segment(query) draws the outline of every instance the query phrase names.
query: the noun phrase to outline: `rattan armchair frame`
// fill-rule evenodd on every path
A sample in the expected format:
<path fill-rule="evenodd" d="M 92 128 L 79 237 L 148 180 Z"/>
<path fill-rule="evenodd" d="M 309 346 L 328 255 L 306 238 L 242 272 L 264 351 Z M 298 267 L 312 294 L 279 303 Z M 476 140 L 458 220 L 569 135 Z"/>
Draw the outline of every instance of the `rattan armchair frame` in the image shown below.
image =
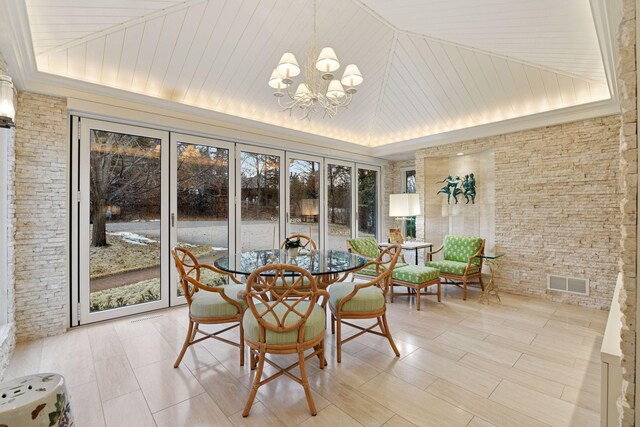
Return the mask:
<path fill-rule="evenodd" d="M 246 335 L 245 340 L 249 348 L 251 370 L 257 369 L 246 405 L 242 415 L 248 416 L 259 387 L 283 375 L 302 385 L 311 414 L 316 416 L 317 410 L 310 389 L 305 366 L 306 361 L 317 356 L 319 360 L 320 369 L 324 369 L 326 362 L 324 353 L 325 325 L 321 334 L 307 341 L 304 340 L 306 322 L 317 304 L 325 312 L 329 294 L 326 290 L 318 289 L 316 280 L 308 271 L 298 266 L 286 264 L 277 264 L 260 267 L 249 276 L 246 285 L 247 306 L 259 324 L 259 337 L 257 341 Z M 271 344 L 266 341 L 267 331 L 283 333 L 298 329 L 297 342 L 289 344 Z M 266 354 L 298 354 L 298 361 L 284 368 L 267 358 Z M 263 380 L 262 378 L 265 362 L 279 371 Z M 285 320 L 293 313 L 299 317 L 297 321 L 287 325 Z M 274 308 L 279 306 L 287 307 L 282 317 L 274 312 Z M 301 301 L 309 301 L 308 307 L 302 311 L 296 309 Z M 290 371 L 299 366 L 300 377 L 296 376 Z M 267 308 L 263 311 L 258 310 L 258 303 Z M 266 316 L 270 313 L 274 314 L 270 321 Z M 261 274 L 268 271 L 270 275 L 266 276 Z M 306 356 L 305 351 L 314 350 Z M 322 297 L 322 303 L 318 303 Z"/>
<path fill-rule="evenodd" d="M 315 241 L 309 236 L 304 234 L 294 234 L 286 237 L 290 240 L 295 239 L 299 239 L 301 244 L 301 248 L 313 250 L 317 250 L 317 245 Z M 280 249 L 285 249 L 285 242 L 283 242 L 280 247 Z"/>
<path fill-rule="evenodd" d="M 376 265 L 376 277 L 371 280 L 371 276 L 358 276 L 367 278 L 368 282 L 356 283 L 352 292 L 342 298 L 336 307 L 329 303 L 329 308 L 331 312 L 331 332 L 336 335 L 337 361 L 341 363 L 342 345 L 364 334 L 369 333 L 387 338 L 396 356 L 401 356 L 391 334 L 386 317 L 386 295 L 391 285 L 393 269 L 400 255 L 401 249 L 400 245 L 392 245 L 381 251 L 376 260 L 368 261 L 362 268 L 372 265 Z M 358 291 L 371 286 L 377 286 L 383 291 L 384 303 L 382 309 L 371 311 L 344 311 L 343 306 L 357 295 Z M 360 331 L 345 339 L 342 339 L 342 323 Z M 366 328 L 347 321 L 351 320 L 362 320 L 365 319 L 375 319 L 376 323 Z M 380 332 L 373 329 L 380 327 Z M 339 283 L 332 286 L 340 286 Z"/>
<path fill-rule="evenodd" d="M 242 323 L 244 308 L 238 301 L 228 297 L 222 287 L 209 287 L 200 282 L 201 273 L 203 269 L 226 276 L 234 283 L 241 284 L 239 280 L 232 275 L 213 266 L 204 264 L 199 264 L 195 256 L 185 248 L 175 247 L 171 251 L 189 309 L 189 325 L 183 346 L 174 364 L 174 369 L 179 366 L 189 346 L 211 338 L 239 348 L 240 354 L 240 365 L 244 366 L 244 333 Z M 191 314 L 191 306 L 194 294 L 198 292 L 212 292 L 217 293 L 227 302 L 237 308 L 238 313 L 232 316 L 216 317 L 196 317 Z M 241 328 L 239 342 L 233 342 L 218 335 L 237 327 Z M 232 325 L 212 333 L 200 329 L 200 324 L 227 324 L 232 322 Z M 199 332 L 203 337 L 195 338 Z"/>

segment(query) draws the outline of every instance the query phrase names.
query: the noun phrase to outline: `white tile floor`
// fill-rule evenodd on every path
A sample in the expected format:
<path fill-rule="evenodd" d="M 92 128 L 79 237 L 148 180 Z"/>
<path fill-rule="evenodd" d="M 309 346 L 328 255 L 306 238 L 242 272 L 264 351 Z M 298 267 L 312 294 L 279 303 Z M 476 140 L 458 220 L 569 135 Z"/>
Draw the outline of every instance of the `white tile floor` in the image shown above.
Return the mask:
<path fill-rule="evenodd" d="M 291 425 L 324 426 L 485 426 L 595 426 L 599 424 L 600 373 L 599 350 L 607 312 L 548 302 L 542 299 L 502 294 L 503 304 L 478 305 L 478 292 L 471 291 L 469 301 L 463 302 L 457 289 L 448 289 L 442 304 L 424 297 L 421 313 L 404 297 L 388 305 L 390 327 L 402 356 L 396 359 L 384 338 L 365 335 L 345 345 L 342 364 L 336 364 L 332 337 L 328 331 L 328 369 L 319 370 L 314 358 L 307 366 L 318 414 L 311 418 L 301 386 L 283 377 L 261 388 L 248 419 L 241 416 L 252 374 L 248 367 L 239 367 L 237 349 L 209 339 L 191 348 L 179 369 L 171 367 L 186 335 L 186 307 L 181 307 L 74 329 L 66 334 L 18 345 L 5 379 L 36 372 L 51 371 L 62 373 L 70 384 L 77 427 L 112 426 L 274 426 Z"/>

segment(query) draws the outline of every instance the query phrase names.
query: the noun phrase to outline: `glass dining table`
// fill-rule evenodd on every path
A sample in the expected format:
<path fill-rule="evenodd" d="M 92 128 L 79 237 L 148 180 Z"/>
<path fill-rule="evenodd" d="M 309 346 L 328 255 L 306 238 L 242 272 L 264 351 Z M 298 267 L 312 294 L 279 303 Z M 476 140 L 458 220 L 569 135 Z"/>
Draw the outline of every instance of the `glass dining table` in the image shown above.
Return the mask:
<path fill-rule="evenodd" d="M 219 269 L 237 275 L 249 275 L 259 267 L 275 264 L 291 264 L 305 269 L 317 279 L 319 288 L 323 288 L 345 277 L 348 273 L 359 269 L 367 262 L 366 258 L 346 251 L 332 250 L 315 250 L 300 253 L 295 257 L 290 257 L 286 250 L 257 250 L 243 252 L 220 257 L 213 264 Z M 273 276 L 276 272 L 266 271 L 263 276 Z"/>

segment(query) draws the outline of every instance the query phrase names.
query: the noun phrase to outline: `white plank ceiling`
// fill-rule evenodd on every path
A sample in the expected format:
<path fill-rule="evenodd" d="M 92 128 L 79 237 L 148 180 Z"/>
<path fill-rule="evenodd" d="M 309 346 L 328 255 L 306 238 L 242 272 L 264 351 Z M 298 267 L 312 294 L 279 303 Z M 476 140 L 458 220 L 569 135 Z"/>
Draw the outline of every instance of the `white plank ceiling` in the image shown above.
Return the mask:
<path fill-rule="evenodd" d="M 318 1 L 318 44 L 333 46 L 342 64 L 357 63 L 365 78 L 349 109 L 332 119 L 315 116 L 310 122 L 280 111 L 266 81 L 283 52 L 292 51 L 303 66 L 312 38 L 312 2 L 297 0 L 26 0 L 38 67 L 41 71 L 217 111 L 223 113 L 365 145 L 374 146 L 610 98 L 588 0 L 473 0 L 422 0 Z"/>

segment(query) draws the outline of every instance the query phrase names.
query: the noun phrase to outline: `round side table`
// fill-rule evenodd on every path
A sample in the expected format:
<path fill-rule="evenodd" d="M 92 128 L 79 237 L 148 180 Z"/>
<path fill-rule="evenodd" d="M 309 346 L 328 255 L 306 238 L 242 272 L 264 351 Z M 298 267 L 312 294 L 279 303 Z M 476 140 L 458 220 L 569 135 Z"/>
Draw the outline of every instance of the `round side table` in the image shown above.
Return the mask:
<path fill-rule="evenodd" d="M 0 384 L 0 426 L 41 427 L 55 426 L 60 427 L 74 427 L 74 421 L 70 403 L 70 396 L 64 379 L 60 374 L 42 373 L 18 378 Z"/>

